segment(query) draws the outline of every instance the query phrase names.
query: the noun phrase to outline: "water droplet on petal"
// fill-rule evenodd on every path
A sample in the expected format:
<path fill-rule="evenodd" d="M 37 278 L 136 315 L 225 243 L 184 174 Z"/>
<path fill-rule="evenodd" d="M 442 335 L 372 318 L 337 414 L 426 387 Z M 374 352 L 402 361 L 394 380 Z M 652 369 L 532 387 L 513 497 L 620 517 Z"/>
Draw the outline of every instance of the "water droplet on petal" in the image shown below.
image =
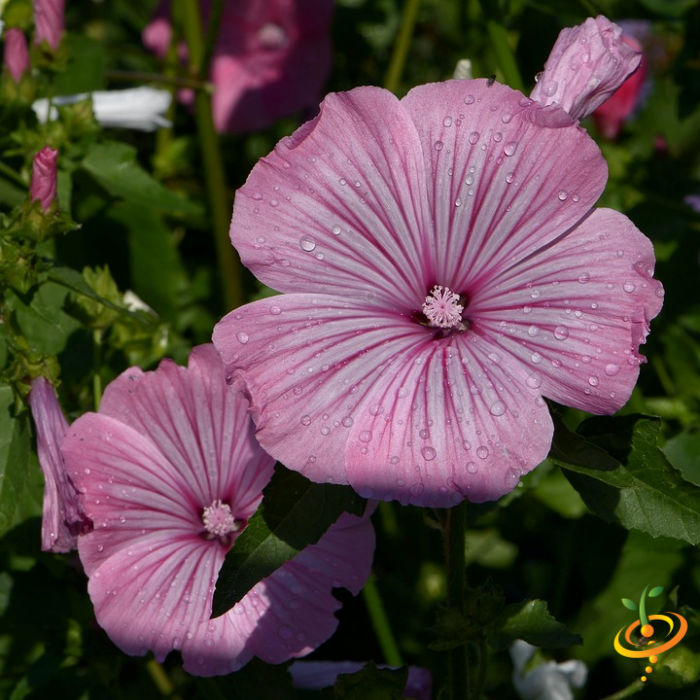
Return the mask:
<path fill-rule="evenodd" d="M 538 327 L 535 325 L 531 325 L 528 329 L 528 334 L 530 337 L 534 337 L 538 335 L 540 331 Z"/>
<path fill-rule="evenodd" d="M 473 95 L 467 95 L 466 97 L 465 95 L 464 102 L 465 104 L 470 105 L 474 103 L 475 101 L 475 99 Z"/>
<path fill-rule="evenodd" d="M 436 451 L 432 446 L 427 446 L 421 449 L 421 455 L 428 461 L 433 460 L 436 456 Z"/>
<path fill-rule="evenodd" d="M 504 476 L 504 484 L 505 488 L 511 490 L 515 488 L 520 480 L 520 473 L 512 468 L 507 470 Z"/>
<path fill-rule="evenodd" d="M 500 401 L 496 401 L 491 405 L 489 409 L 491 414 L 495 416 L 501 416 L 506 413 L 506 408 L 504 404 Z"/>
<path fill-rule="evenodd" d="M 470 133 L 468 140 L 470 144 L 475 145 L 478 141 L 480 137 L 480 133 L 475 131 Z"/>
<path fill-rule="evenodd" d="M 341 423 L 344 427 L 349 428 L 353 425 L 354 422 L 352 417 L 348 416 L 345 416 L 341 421 Z"/>
<path fill-rule="evenodd" d="M 567 327 L 562 325 L 563 326 L 557 326 L 554 331 L 554 337 L 558 340 L 562 341 L 568 338 L 569 334 L 569 331 Z"/>
<path fill-rule="evenodd" d="M 310 236 L 303 236 L 300 240 L 300 246 L 304 251 L 309 252 L 313 251 L 316 247 L 316 243 L 314 239 Z"/>
<path fill-rule="evenodd" d="M 560 190 L 558 194 L 558 197 L 560 201 L 565 201 L 568 197 L 568 192 L 564 190 Z"/>
<path fill-rule="evenodd" d="M 623 284 L 623 289 L 625 292 L 630 293 L 634 292 L 635 288 L 636 288 L 634 284 L 630 282 L 628 282 Z"/>
<path fill-rule="evenodd" d="M 312 420 L 310 416 L 308 415 L 303 415 L 300 420 L 301 424 L 305 426 L 307 426 L 311 424 Z"/>
<path fill-rule="evenodd" d="M 585 272 L 580 275 L 579 275 L 578 279 L 579 283 L 584 284 L 590 281 L 590 274 L 587 272 Z"/>
<path fill-rule="evenodd" d="M 542 379 L 540 375 L 536 373 L 533 373 L 527 376 L 526 382 L 527 386 L 531 388 L 535 389 L 540 387 L 542 383 Z"/>
<path fill-rule="evenodd" d="M 499 141 L 500 143 L 503 137 L 503 136 L 501 132 L 495 132 L 493 136 L 494 141 L 498 143 Z"/>
<path fill-rule="evenodd" d="M 514 172 L 510 171 L 512 172 L 508 172 L 505 178 L 506 183 L 510 184 L 514 181 L 515 177 L 515 176 Z"/>
<path fill-rule="evenodd" d="M 438 140 L 434 143 L 434 147 L 436 151 L 440 151 L 442 150 L 444 146 L 443 142 Z"/>
<path fill-rule="evenodd" d="M 236 338 L 241 344 L 245 344 L 249 342 L 249 338 L 248 334 L 242 331 L 236 334 Z"/>
<path fill-rule="evenodd" d="M 514 155 L 515 152 L 517 148 L 517 143 L 515 142 L 509 142 L 504 148 L 504 153 L 505 155 L 510 157 L 510 156 Z"/>
<path fill-rule="evenodd" d="M 608 376 L 613 376 L 619 373 L 620 369 L 619 365 L 612 363 L 606 365 L 605 370 L 605 371 Z"/>
<path fill-rule="evenodd" d="M 506 124 L 510 123 L 513 117 L 513 115 L 509 113 L 504 113 L 501 117 L 501 121 Z"/>
<path fill-rule="evenodd" d="M 467 471 L 471 474 L 476 474 L 478 471 L 478 467 L 476 463 L 472 462 L 468 462 L 466 466 Z"/>
<path fill-rule="evenodd" d="M 485 459 L 488 457 L 489 451 L 487 447 L 485 446 L 481 446 L 477 447 L 476 452 L 477 456 L 481 459 Z"/>
<path fill-rule="evenodd" d="M 452 124 L 453 119 L 449 116 L 446 116 L 443 121 L 443 125 L 446 127 L 450 127 Z"/>
<path fill-rule="evenodd" d="M 362 442 L 367 443 L 371 441 L 373 436 L 371 431 L 362 431 L 359 435 L 359 440 Z"/>
<path fill-rule="evenodd" d="M 588 381 L 588 383 L 592 386 L 598 386 L 599 382 L 599 378 L 595 376 L 589 376 Z"/>

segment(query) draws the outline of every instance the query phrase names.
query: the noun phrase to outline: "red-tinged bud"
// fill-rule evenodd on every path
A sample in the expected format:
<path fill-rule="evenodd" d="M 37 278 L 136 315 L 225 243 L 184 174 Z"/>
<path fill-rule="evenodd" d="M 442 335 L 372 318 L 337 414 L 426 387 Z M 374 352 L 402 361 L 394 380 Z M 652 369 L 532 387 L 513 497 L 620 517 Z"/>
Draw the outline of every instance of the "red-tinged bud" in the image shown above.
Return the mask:
<path fill-rule="evenodd" d="M 58 48 L 65 28 L 65 0 L 34 0 L 34 15 L 36 31 L 35 36 L 35 43 L 38 45 L 45 41 L 55 50 Z"/>
<path fill-rule="evenodd" d="M 17 83 L 19 83 L 24 73 L 28 71 L 30 67 L 29 56 L 26 38 L 22 30 L 15 28 L 10 28 L 5 31 L 4 40 L 4 53 L 3 62 L 13 80 Z"/>
<path fill-rule="evenodd" d="M 57 186 L 57 163 L 58 151 L 47 146 L 35 155 L 33 163 L 33 169 L 32 180 L 30 188 L 30 193 L 32 201 L 39 200 L 44 211 L 48 211 L 53 202 L 56 200 Z"/>

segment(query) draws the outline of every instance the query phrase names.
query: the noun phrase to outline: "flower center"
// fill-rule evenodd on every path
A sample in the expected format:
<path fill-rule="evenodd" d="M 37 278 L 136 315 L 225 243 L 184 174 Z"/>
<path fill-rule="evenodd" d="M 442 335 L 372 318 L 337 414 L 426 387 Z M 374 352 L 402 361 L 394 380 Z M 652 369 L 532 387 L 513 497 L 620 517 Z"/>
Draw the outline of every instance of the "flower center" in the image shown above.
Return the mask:
<path fill-rule="evenodd" d="M 430 326 L 445 329 L 450 329 L 465 330 L 466 326 L 463 321 L 462 314 L 464 310 L 464 306 L 460 303 L 460 297 L 448 288 L 439 285 L 435 285 L 425 300 L 422 306 L 422 310 L 426 317 Z"/>
<path fill-rule="evenodd" d="M 210 540 L 219 539 L 221 543 L 227 546 L 232 542 L 231 534 L 240 531 L 244 526 L 246 522 L 235 518 L 229 505 L 218 499 L 213 501 L 211 505 L 203 509 L 202 516 L 202 521 L 205 529 L 204 538 Z"/>

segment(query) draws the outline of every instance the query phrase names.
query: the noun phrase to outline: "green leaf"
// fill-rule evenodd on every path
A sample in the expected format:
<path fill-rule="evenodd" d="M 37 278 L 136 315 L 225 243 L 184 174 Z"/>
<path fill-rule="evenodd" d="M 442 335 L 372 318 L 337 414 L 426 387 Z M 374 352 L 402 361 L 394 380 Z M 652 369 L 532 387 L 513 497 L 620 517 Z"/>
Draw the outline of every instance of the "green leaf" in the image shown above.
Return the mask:
<path fill-rule="evenodd" d="M 338 676 L 332 696 L 334 700 L 401 700 L 407 683 L 408 675 L 408 667 L 402 667 L 398 669 L 380 669 L 372 662 L 368 662 L 364 669 L 351 674 L 342 674 Z"/>
<path fill-rule="evenodd" d="M 679 18 L 689 10 L 697 5 L 698 0 L 640 0 L 640 3 L 648 9 L 662 17 L 669 18 Z"/>
<path fill-rule="evenodd" d="M 661 586 L 657 586 L 650 591 L 648 592 L 648 596 L 651 597 L 656 597 L 662 593 L 664 589 L 665 588 Z"/>
<path fill-rule="evenodd" d="M 28 480 L 31 445 L 28 423 L 28 416 L 26 412 L 18 416 L 14 416 L 14 398 L 12 388 L 7 385 L 0 385 L 0 537 L 18 522 L 16 516 L 20 501 L 24 499 L 25 491 Z"/>
<path fill-rule="evenodd" d="M 569 632 L 564 625 L 553 618 L 548 611 L 546 602 L 539 600 L 533 600 L 507 606 L 488 627 L 487 638 L 489 645 L 495 649 L 500 650 L 505 649 L 517 639 L 522 639 L 535 646 L 546 648 L 559 648 L 582 644 L 583 640 L 580 635 Z"/>
<path fill-rule="evenodd" d="M 631 600 L 626 598 L 621 598 L 622 602 L 624 606 L 631 610 L 635 611 L 638 609 L 636 604 Z"/>
<path fill-rule="evenodd" d="M 648 533 L 655 537 L 664 536 L 681 539 L 694 545 L 700 543 L 700 488 L 684 480 L 679 472 L 673 468 L 657 445 L 660 420 L 649 417 L 636 415 L 587 419 L 579 427 L 580 435 L 569 431 L 555 412 L 555 437 L 550 457 L 564 468 L 566 476 L 590 509 L 607 522 L 617 522 L 628 530 L 635 529 Z"/>
<path fill-rule="evenodd" d="M 202 685 L 203 694 L 196 697 L 217 698 L 226 698 L 232 700 L 253 698 L 257 700 L 293 700 L 298 696 L 292 685 L 292 679 L 285 666 L 268 664 L 254 657 L 250 662 L 237 672 L 229 674 L 225 677 L 206 679 Z"/>
<path fill-rule="evenodd" d="M 105 142 L 92 147 L 82 162 L 82 167 L 113 196 L 121 197 L 130 202 L 168 211 L 195 216 L 203 216 L 201 207 L 177 195 L 152 178 L 136 161 L 136 149 L 126 144 L 115 142 Z"/>
<path fill-rule="evenodd" d="M 53 87 L 55 95 L 70 95 L 105 89 L 105 73 L 107 66 L 107 59 L 104 44 L 81 34 L 71 33 L 66 36 L 67 53 L 71 57 L 65 70 L 57 74 L 55 78 Z"/>
<path fill-rule="evenodd" d="M 700 432 L 683 432 L 668 441 L 664 446 L 663 451 L 669 460 L 683 475 L 686 480 L 700 487 L 700 459 L 697 458 L 700 453 Z"/>
<path fill-rule="evenodd" d="M 315 544 L 344 511 L 360 516 L 364 511 L 365 501 L 349 487 L 329 484 L 315 484 L 296 472 L 289 471 L 278 465 L 272 479 L 264 491 L 262 503 L 227 555 L 218 577 L 214 595 L 212 617 L 218 617 L 229 610 L 246 595 L 255 584 L 267 577 L 309 545 Z"/>

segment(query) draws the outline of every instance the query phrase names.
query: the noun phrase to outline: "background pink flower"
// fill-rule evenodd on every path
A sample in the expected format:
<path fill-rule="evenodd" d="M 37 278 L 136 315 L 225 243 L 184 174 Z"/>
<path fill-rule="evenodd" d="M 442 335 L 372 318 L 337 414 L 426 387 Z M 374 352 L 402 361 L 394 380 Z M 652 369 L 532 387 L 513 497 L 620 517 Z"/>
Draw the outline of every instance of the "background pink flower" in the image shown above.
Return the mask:
<path fill-rule="evenodd" d="M 29 71 L 30 65 L 28 49 L 26 38 L 22 30 L 17 28 L 7 28 L 4 33 L 3 63 L 14 81 L 19 83 L 24 73 Z"/>
<path fill-rule="evenodd" d="M 225 0 L 222 20 L 211 67 L 211 79 L 216 88 L 213 98 L 214 124 L 219 132 L 239 133 L 264 129 L 280 118 L 301 110 L 317 108 L 322 88 L 329 74 L 331 58 L 330 29 L 333 7 L 333 0 Z M 161 57 L 165 55 L 171 36 L 169 1 L 160 5 L 154 21 L 143 31 L 144 44 Z M 209 12 L 209 2 L 201 2 L 205 18 Z M 184 98 L 191 102 L 191 93 Z"/>
<path fill-rule="evenodd" d="M 32 201 L 39 200 L 44 211 L 47 212 L 56 199 L 57 195 L 57 166 L 58 150 L 46 146 L 34 156 L 33 162 L 32 177 L 30 188 L 30 194 Z"/>
<path fill-rule="evenodd" d="M 95 524 L 95 530 L 79 539 L 79 553 L 86 571 L 97 620 L 117 646 L 130 655 L 143 655 L 150 649 L 160 661 L 173 649 L 181 650 L 186 671 L 201 676 L 224 674 L 238 669 L 255 655 L 272 664 L 307 654 L 332 634 L 338 624 L 333 612 L 341 606 L 330 591 L 342 585 L 357 594 L 368 576 L 375 542 L 370 520 L 344 514 L 322 539 L 253 588 L 233 610 L 221 617 L 210 621 L 214 585 L 226 553 L 257 508 L 275 462 L 258 445 L 243 396 L 226 385 L 224 368 L 212 346 L 194 348 L 188 370 L 165 360 L 154 373 L 130 368 L 106 389 L 99 414 L 86 414 L 73 424 L 61 446 L 67 470 L 81 494 L 82 507 Z"/>
<path fill-rule="evenodd" d="M 65 0 L 34 0 L 35 42 L 37 45 L 45 41 L 55 50 L 58 48 L 65 28 Z"/>
<path fill-rule="evenodd" d="M 606 184 L 607 168 L 595 142 L 557 106 L 543 107 L 505 86 L 481 81 L 447 81 L 415 88 L 402 100 L 374 87 L 327 96 L 318 118 L 303 126 L 258 163 L 236 197 L 230 236 L 245 263 L 263 283 L 286 294 L 254 302 L 231 312 L 214 329 L 214 343 L 249 396 L 260 442 L 274 457 L 313 480 L 349 483 L 364 496 L 430 506 L 449 506 L 466 498 L 476 502 L 497 499 L 549 453 L 553 425 L 543 397 L 597 413 L 612 413 L 627 401 L 639 373 L 639 347 L 662 303 L 662 287 L 652 277 L 654 258 L 651 244 L 624 215 L 607 209 L 592 209 Z"/>

